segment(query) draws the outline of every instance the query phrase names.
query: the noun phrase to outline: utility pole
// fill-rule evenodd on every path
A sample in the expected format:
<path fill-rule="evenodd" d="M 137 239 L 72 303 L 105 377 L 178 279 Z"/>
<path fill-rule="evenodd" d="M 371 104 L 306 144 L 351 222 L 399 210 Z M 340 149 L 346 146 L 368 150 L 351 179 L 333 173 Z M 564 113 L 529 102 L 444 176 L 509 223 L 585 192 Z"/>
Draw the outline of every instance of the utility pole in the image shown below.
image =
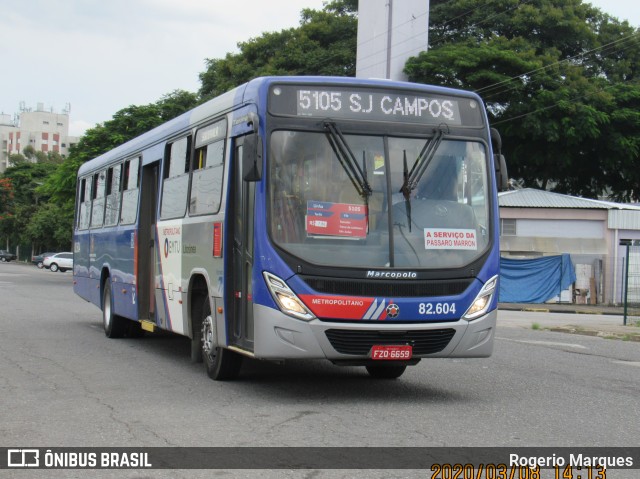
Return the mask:
<path fill-rule="evenodd" d="M 383 78 L 402 81 L 408 79 L 403 71 L 406 60 L 428 49 L 429 0 L 368 0 L 359 2 L 357 48 L 356 78 Z"/>

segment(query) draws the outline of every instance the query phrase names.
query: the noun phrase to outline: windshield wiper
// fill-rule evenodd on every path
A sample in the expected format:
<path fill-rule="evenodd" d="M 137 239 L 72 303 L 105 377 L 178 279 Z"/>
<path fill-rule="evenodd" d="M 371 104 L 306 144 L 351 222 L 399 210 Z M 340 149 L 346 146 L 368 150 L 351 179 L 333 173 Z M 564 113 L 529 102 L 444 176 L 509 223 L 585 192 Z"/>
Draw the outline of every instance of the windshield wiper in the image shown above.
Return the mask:
<path fill-rule="evenodd" d="M 434 136 L 429 140 L 425 144 L 413 165 L 411 171 L 408 171 L 407 159 L 406 154 L 406 150 L 404 150 L 403 164 L 403 185 L 399 191 L 403 194 L 405 201 L 405 206 L 409 230 L 411 232 L 411 195 L 417 186 L 433 158 L 445 134 L 445 129 L 441 127 L 434 131 Z"/>
<path fill-rule="evenodd" d="M 361 168 L 342 133 L 334 122 L 326 121 L 324 124 L 328 140 L 341 165 L 342 166 L 357 192 L 365 201 L 368 207 L 368 197 L 372 194 L 372 190 L 367 180 L 367 174 L 365 158 L 365 153 L 363 150 L 363 165 Z"/>

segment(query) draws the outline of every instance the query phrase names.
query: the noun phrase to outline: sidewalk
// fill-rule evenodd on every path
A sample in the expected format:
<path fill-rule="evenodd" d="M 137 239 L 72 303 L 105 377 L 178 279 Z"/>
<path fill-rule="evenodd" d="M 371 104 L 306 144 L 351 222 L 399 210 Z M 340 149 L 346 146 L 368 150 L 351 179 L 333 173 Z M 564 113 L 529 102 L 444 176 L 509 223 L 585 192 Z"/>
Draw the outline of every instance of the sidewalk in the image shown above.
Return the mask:
<path fill-rule="evenodd" d="M 624 325 L 624 311 L 623 307 L 600 305 L 558 304 L 546 304 L 499 303 L 499 322 L 513 326 L 520 325 L 523 320 L 509 317 L 509 311 L 548 313 L 552 314 L 541 314 L 539 320 L 534 321 L 540 329 L 568 333 L 595 336 L 606 338 L 640 342 L 640 316 L 627 316 L 627 325 Z M 526 324 L 527 328 L 533 327 L 532 324 Z"/>

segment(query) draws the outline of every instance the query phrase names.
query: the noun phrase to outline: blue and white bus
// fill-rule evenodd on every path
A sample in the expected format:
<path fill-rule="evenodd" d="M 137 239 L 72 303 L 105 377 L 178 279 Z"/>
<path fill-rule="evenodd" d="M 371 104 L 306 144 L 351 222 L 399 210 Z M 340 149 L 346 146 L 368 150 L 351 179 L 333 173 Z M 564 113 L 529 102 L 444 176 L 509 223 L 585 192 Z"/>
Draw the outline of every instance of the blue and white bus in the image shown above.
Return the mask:
<path fill-rule="evenodd" d="M 274 360 L 323 358 L 339 365 L 363 365 L 373 377 L 394 378 L 425 357 L 488 357 L 492 353 L 496 322 L 499 259 L 497 187 L 506 173 L 499 151 L 493 152 L 492 137 L 482 99 L 470 92 L 401 82 L 320 77 L 265 77 L 252 80 L 82 165 L 78 172 L 77 201 L 74 237 L 74 292 L 102 309 L 105 334 L 110 338 L 141 335 L 142 331 L 166 330 L 191 338 L 191 359 L 204 362 L 209 376 L 218 380 L 236 378 L 243 358 Z"/>

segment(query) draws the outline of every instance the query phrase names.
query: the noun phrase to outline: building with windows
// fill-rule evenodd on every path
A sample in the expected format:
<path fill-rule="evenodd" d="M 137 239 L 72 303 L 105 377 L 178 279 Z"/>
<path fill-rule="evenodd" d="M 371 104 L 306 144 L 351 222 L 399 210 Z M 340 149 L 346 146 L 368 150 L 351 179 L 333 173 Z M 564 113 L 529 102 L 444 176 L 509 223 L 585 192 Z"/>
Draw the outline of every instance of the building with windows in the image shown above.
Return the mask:
<path fill-rule="evenodd" d="M 70 146 L 78 141 L 77 137 L 69 136 L 69 113 L 67 109 L 61 113 L 57 113 L 52 110 L 45 112 L 43 104 L 39 103 L 35 110 L 21 108 L 21 112 L 13 118 L 7 114 L 0 114 L 0 172 L 4 171 L 10 164 L 10 155 L 21 154 L 26 146 L 32 146 L 35 151 L 47 152 L 55 152 L 64 156 L 68 155 Z"/>
<path fill-rule="evenodd" d="M 572 291 L 565 292 L 559 300 L 566 301 L 620 304 L 623 297 L 623 277 L 626 266 L 626 242 L 640 239 L 640 206 L 587 199 L 540 190 L 527 188 L 499 193 L 501 257 L 513 259 L 531 259 L 568 253 L 574 266 L 577 278 Z"/>

